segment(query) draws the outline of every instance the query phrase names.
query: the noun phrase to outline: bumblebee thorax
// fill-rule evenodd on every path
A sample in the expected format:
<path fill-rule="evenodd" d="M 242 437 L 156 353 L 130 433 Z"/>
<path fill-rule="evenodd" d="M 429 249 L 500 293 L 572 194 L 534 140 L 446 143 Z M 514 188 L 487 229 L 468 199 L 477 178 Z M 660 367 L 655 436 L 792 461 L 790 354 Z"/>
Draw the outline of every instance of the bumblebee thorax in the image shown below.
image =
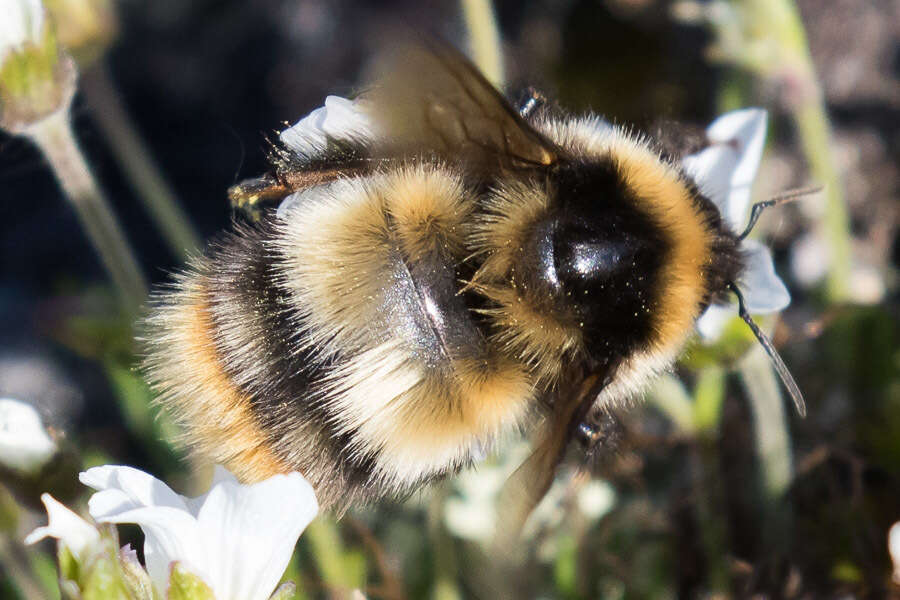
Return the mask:
<path fill-rule="evenodd" d="M 552 197 L 548 210 L 532 226 L 524 244 L 519 271 L 532 296 L 549 298 L 548 307 L 557 319 L 580 331 L 583 351 L 591 361 L 607 362 L 614 355 L 622 355 L 649 343 L 654 333 L 654 313 L 658 306 L 660 271 L 670 252 L 670 244 L 663 231 L 649 215 L 639 209 L 626 184 L 620 178 L 615 162 L 608 157 L 600 160 L 575 162 L 563 165 L 549 176 L 547 191 Z"/>

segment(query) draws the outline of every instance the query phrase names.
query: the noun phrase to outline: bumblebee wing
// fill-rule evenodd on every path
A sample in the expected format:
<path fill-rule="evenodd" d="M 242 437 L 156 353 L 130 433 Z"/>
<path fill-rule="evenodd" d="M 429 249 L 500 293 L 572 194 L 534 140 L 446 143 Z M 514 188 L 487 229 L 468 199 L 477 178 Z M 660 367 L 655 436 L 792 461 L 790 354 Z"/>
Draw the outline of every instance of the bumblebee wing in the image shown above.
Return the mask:
<path fill-rule="evenodd" d="M 485 169 L 498 166 L 519 167 L 549 166 L 557 160 L 558 149 L 524 121 L 505 99 L 464 56 L 446 44 L 431 39 L 421 43 L 403 45 L 386 54 L 377 65 L 374 82 L 365 97 L 369 103 L 368 110 L 379 131 L 383 132 L 382 150 L 389 155 L 410 155 L 433 154 L 446 159 Z"/>
<path fill-rule="evenodd" d="M 584 380 L 573 399 L 554 409 L 531 454 L 508 479 L 501 491 L 498 503 L 498 519 L 494 540 L 494 547 L 499 550 L 508 549 L 518 538 L 530 514 L 548 491 L 553 481 L 557 467 L 561 461 L 578 425 L 584 420 L 606 382 L 596 375 Z"/>
<path fill-rule="evenodd" d="M 385 166 L 423 155 L 460 163 L 475 171 L 491 172 L 498 168 L 520 168 L 549 166 L 558 159 L 558 149 L 523 120 L 519 114 L 464 56 L 448 45 L 434 40 L 423 40 L 419 43 L 403 44 L 381 57 L 369 92 L 359 102 L 330 95 L 324 105 L 282 133 L 270 156 L 276 174 L 241 182 L 229 190 L 232 207 L 256 220 L 267 206 L 276 206 L 290 194 L 343 177 L 359 176 Z"/>

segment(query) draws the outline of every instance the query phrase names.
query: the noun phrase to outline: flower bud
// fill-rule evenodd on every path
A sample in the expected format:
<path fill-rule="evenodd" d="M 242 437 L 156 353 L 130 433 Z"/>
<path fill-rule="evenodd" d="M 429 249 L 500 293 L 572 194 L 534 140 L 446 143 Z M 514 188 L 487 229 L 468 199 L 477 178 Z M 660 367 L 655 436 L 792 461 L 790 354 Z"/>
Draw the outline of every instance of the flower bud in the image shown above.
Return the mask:
<path fill-rule="evenodd" d="M 40 470 L 57 452 L 57 445 L 49 436 L 37 411 L 31 405 L 9 398 L 0 398 L 0 465 L 23 474 L 31 474 Z"/>
<path fill-rule="evenodd" d="M 75 92 L 76 70 L 72 59 L 58 47 L 56 37 L 47 19 L 43 6 L 39 0 L 0 0 L 0 97 L 0 127 L 14 134 L 25 133 L 30 126 L 59 111 L 67 109 Z"/>
<path fill-rule="evenodd" d="M 44 4 L 54 25 L 58 43 L 68 51 L 82 69 L 100 57 L 114 40 L 117 32 L 117 22 L 112 0 L 44 0 Z"/>

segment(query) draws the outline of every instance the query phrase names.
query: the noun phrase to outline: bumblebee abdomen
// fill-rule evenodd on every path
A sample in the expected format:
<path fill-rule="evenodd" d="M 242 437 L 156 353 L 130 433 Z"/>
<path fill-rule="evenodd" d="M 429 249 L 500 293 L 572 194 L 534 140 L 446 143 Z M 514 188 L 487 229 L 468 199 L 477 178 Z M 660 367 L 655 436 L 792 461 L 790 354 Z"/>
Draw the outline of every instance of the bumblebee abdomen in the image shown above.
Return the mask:
<path fill-rule="evenodd" d="M 493 354 L 460 292 L 461 284 L 456 270 L 465 257 L 469 217 L 475 209 L 476 199 L 459 178 L 434 165 L 399 169 L 374 177 L 343 180 L 309 194 L 286 216 L 276 246 L 281 255 L 279 279 L 307 337 L 303 344 L 321 360 L 330 361 L 330 372 L 317 384 L 313 397 L 325 407 L 340 434 L 353 434 L 349 453 L 373 457 L 375 477 L 399 486 L 461 467 L 501 431 L 520 421 L 530 398 L 530 383 L 520 367 Z"/>
<path fill-rule="evenodd" d="M 531 399 L 532 384 L 521 366 L 493 352 L 460 291 L 458 267 L 465 255 L 467 220 L 476 202 L 460 180 L 435 167 L 418 167 L 365 178 L 342 180 L 304 192 L 281 218 L 272 216 L 252 228 L 242 227 L 222 241 L 164 299 L 155 319 L 156 339 L 177 339 L 179 348 L 207 354 L 203 377 L 178 377 L 191 367 L 182 352 L 155 347 L 148 362 L 152 377 L 162 389 L 162 400 L 181 415 L 189 436 L 200 449 L 251 479 L 277 470 L 300 470 L 313 483 L 323 504 L 346 504 L 384 492 L 401 493 L 468 463 L 501 432 L 521 422 Z M 240 411 L 245 428 L 252 431 L 242 452 L 222 451 L 232 446 L 228 431 L 205 425 L 222 421 L 228 411 Z M 219 404 L 204 381 L 224 381 L 230 391 Z"/>

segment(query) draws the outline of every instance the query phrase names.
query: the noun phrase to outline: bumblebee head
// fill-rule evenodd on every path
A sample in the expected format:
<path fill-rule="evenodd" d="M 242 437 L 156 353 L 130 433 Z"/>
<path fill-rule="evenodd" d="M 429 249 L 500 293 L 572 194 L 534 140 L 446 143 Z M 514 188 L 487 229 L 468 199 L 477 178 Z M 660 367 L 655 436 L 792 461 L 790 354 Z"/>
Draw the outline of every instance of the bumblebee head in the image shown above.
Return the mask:
<path fill-rule="evenodd" d="M 600 371 L 624 364 L 651 363 L 655 372 L 670 365 L 694 330 L 695 321 L 708 304 L 728 296 L 728 284 L 741 271 L 743 261 L 737 236 L 726 227 L 716 206 L 700 193 L 692 181 L 639 137 L 590 119 L 541 123 L 540 130 L 560 147 L 560 162 L 523 181 L 501 182 L 489 199 L 475 249 L 486 257 L 475 278 L 476 287 L 488 300 L 499 343 L 513 356 L 524 358 L 536 366 L 538 380 L 550 382 L 562 363 L 586 366 L 587 371 Z M 648 377 L 635 375 L 635 390 Z"/>

